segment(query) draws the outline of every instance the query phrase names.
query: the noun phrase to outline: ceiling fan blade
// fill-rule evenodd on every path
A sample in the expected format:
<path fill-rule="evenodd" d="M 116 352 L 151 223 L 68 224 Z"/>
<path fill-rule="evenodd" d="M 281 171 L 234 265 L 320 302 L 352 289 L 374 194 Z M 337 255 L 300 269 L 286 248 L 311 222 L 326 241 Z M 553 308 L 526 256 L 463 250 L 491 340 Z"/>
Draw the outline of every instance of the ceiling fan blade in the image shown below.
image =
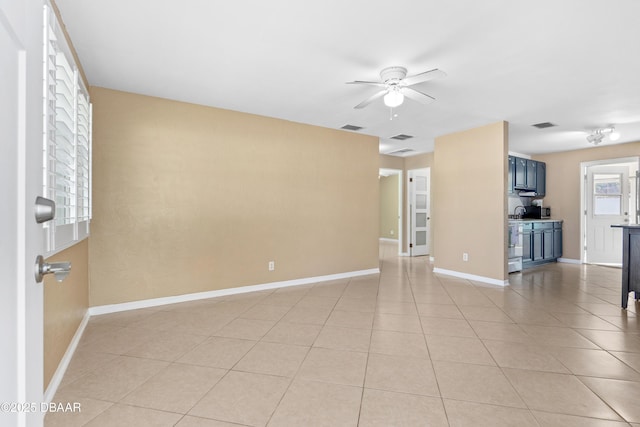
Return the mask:
<path fill-rule="evenodd" d="M 365 107 L 374 101 L 384 96 L 387 92 L 387 90 L 382 90 L 362 102 L 354 107 L 356 109 L 361 109 Z"/>
<path fill-rule="evenodd" d="M 433 79 L 443 77 L 447 74 L 437 68 L 432 70 L 428 71 L 412 76 L 404 78 L 402 82 L 404 86 L 409 86 L 428 81 Z"/>
<path fill-rule="evenodd" d="M 409 87 L 403 87 L 399 90 L 407 97 L 415 101 L 419 102 L 423 104 L 428 104 L 436 100 L 431 96 L 419 91 Z"/>
<path fill-rule="evenodd" d="M 354 81 L 350 82 L 346 82 L 346 84 L 364 84 L 377 86 L 384 87 L 386 86 L 385 83 L 380 82 L 366 81 Z"/>

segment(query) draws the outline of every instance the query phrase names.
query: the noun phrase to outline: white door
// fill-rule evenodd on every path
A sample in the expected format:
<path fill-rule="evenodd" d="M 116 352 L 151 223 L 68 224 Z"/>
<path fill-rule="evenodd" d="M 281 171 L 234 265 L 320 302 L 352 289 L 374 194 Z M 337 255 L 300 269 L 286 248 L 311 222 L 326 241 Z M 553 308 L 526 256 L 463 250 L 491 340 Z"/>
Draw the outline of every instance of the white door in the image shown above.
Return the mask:
<path fill-rule="evenodd" d="M 36 224 L 34 216 L 34 202 L 42 187 L 42 1 L 4 0 L 0 6 L 0 126 L 0 195 L 3 204 L 0 210 L 0 265 L 2 277 L 0 281 L 0 334 L 2 341 L 0 358 L 0 426 L 42 426 L 43 415 L 40 405 L 43 396 L 42 287 L 35 282 L 33 267 L 36 257 L 44 248 L 42 226 Z"/>
<path fill-rule="evenodd" d="M 411 256 L 420 256 L 429 254 L 429 235 L 430 213 L 430 187 L 429 183 L 430 175 L 430 169 L 427 168 L 423 169 L 409 170 L 409 204 L 410 228 L 409 232 L 410 236 L 409 251 Z"/>
<path fill-rule="evenodd" d="M 622 265 L 622 230 L 618 228 L 612 228 L 611 225 L 629 223 L 629 170 L 628 166 L 607 165 L 587 167 L 585 194 L 586 198 L 586 263 L 617 265 Z"/>

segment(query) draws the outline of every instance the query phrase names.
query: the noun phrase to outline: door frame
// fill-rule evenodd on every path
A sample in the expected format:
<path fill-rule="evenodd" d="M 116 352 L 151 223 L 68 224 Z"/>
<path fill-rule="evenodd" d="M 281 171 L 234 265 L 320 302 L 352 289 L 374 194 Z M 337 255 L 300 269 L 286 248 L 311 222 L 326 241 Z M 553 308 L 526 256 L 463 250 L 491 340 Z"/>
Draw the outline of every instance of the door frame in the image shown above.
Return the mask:
<path fill-rule="evenodd" d="M 628 157 L 590 161 L 580 163 L 580 192 L 581 198 L 580 213 L 580 246 L 581 250 L 580 255 L 580 263 L 587 263 L 587 251 L 586 247 L 587 235 L 587 228 L 588 224 L 587 217 L 587 207 L 588 199 L 591 195 L 588 186 L 586 185 L 588 168 L 594 166 L 603 166 L 610 165 L 612 166 L 629 163 L 637 163 L 640 169 L 640 156 L 631 156 L 633 157 Z M 628 210 L 632 210 L 630 206 Z"/>
<path fill-rule="evenodd" d="M 428 178 L 427 195 L 427 202 L 428 216 L 430 219 L 431 213 L 431 167 L 426 167 L 422 168 L 415 168 L 407 171 L 406 186 L 407 191 L 406 194 L 406 234 L 407 250 L 406 255 L 411 257 L 411 249 L 409 245 L 412 241 L 412 221 L 411 214 L 412 216 L 411 205 L 411 188 L 410 181 L 416 171 L 425 171 Z M 427 255 L 431 256 L 431 220 L 427 219 Z"/>
<path fill-rule="evenodd" d="M 379 174 L 382 175 L 384 171 L 389 171 L 391 174 L 398 175 L 398 229 L 397 233 L 398 247 L 398 255 L 403 255 L 404 232 L 403 231 L 404 224 L 403 221 L 403 195 L 404 187 L 403 180 L 404 172 L 402 169 L 384 168 L 379 168 Z"/>

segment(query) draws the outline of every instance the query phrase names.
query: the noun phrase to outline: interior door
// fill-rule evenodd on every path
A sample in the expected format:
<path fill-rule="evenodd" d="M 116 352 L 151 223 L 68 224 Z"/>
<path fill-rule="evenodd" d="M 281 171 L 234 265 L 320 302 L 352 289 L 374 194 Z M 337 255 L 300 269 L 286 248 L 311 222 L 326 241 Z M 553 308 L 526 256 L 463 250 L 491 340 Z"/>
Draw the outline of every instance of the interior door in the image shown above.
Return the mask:
<path fill-rule="evenodd" d="M 409 171 L 410 237 L 409 251 L 411 256 L 420 256 L 429 254 L 429 235 L 430 213 L 430 197 L 429 188 L 430 170 L 426 168 L 424 169 L 418 169 Z"/>
<path fill-rule="evenodd" d="M 20 69 L 20 50 L 11 36 L 11 29 L 4 20 L 0 20 L 0 94 L 0 136 L 0 145 L 3 154 L 0 158 L 0 181 L 3 204 L 7 203 L 0 211 L 0 264 L 3 274 L 3 284 L 0 288 L 0 333 L 5 341 L 5 348 L 0 353 L 0 402 L 13 402 L 17 401 L 18 379 L 16 375 L 19 363 L 17 350 L 18 342 L 18 333 L 17 329 L 18 309 L 16 302 L 18 298 L 18 258 L 16 249 L 18 248 L 17 216 L 18 192 L 16 179 L 18 175 L 17 161 L 18 157 L 18 110 L 19 100 L 18 85 Z M 0 411 L 1 425 L 17 425 L 17 416 Z"/>
<path fill-rule="evenodd" d="M 586 182 L 586 262 L 590 263 L 610 265 L 622 265 L 622 231 L 618 228 L 611 228 L 612 224 L 624 224 L 629 222 L 629 170 L 627 166 L 603 165 L 587 167 Z"/>
<path fill-rule="evenodd" d="M 3 339 L 0 354 L 0 402 L 3 406 L 0 411 L 0 426 L 42 426 L 43 414 L 39 405 L 43 398 L 42 289 L 35 281 L 33 265 L 37 255 L 44 250 L 42 226 L 37 224 L 34 215 L 34 202 L 42 187 L 42 1 L 4 0 L 0 6 L 0 119 L 0 195 L 2 202 L 0 213 L 0 267 L 2 271 L 0 282 L 0 335 Z"/>

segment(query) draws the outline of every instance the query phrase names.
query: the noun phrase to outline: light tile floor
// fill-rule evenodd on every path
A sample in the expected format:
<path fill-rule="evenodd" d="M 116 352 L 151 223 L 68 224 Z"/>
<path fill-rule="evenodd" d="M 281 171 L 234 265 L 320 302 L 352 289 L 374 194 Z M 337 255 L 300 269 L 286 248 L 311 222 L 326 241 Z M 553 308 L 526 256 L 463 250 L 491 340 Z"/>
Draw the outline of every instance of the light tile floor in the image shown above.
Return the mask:
<path fill-rule="evenodd" d="M 640 322 L 636 316 L 640 305 L 630 300 L 628 312 L 619 308 L 621 270 L 608 267 L 553 264 L 510 275 L 510 286 L 503 288 L 435 274 L 427 257 L 398 257 L 396 244 L 381 242 L 381 274 L 92 317 L 54 400 L 81 403 L 82 413 L 48 413 L 45 426 L 283 426 L 640 426 Z"/>

